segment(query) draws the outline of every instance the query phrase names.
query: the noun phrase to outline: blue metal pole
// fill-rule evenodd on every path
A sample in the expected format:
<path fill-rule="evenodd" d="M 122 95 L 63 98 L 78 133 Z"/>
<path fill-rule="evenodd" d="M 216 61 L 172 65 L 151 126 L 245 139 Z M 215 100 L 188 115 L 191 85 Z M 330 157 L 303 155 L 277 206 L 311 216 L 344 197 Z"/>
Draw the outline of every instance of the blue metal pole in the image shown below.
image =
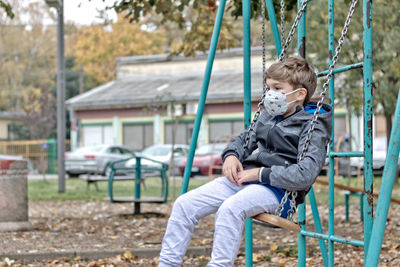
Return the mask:
<path fill-rule="evenodd" d="M 205 103 L 207 95 L 211 74 L 219 37 L 224 11 L 225 5 L 226 0 L 220 0 L 215 21 L 211 42 L 208 57 L 202 88 L 201 94 L 199 100 L 197 113 L 194 125 L 188 157 L 186 166 L 185 168 L 181 191 L 180 194 L 183 194 L 187 192 L 191 171 L 193 160 L 198 138 L 201 122 L 204 110 Z"/>
<path fill-rule="evenodd" d="M 314 232 L 301 231 L 301 234 L 307 236 L 323 240 L 331 240 L 334 242 L 336 242 L 348 245 L 360 246 L 360 247 L 364 246 L 364 242 L 359 240 L 355 240 L 347 239 L 335 236 L 330 236 L 325 234 L 313 233 Z"/>
<path fill-rule="evenodd" d="M 302 235 L 301 232 L 298 235 L 298 266 L 301 267 L 306 267 L 306 239 L 305 235 Z M 306 220 L 305 203 L 303 203 L 298 206 L 298 222 L 300 226 L 302 231 L 306 231 Z"/>
<path fill-rule="evenodd" d="M 365 266 L 378 266 L 384 232 L 393 188 L 393 185 L 397 175 L 397 164 L 399 156 L 400 148 L 400 89 L 399 89 L 393 127 L 391 133 L 388 152 L 385 164 L 376 211 L 375 218 L 372 230 L 371 237 L 372 242 L 370 242 Z"/>
<path fill-rule="evenodd" d="M 136 161 L 135 182 L 135 198 L 136 200 L 140 199 L 141 195 L 140 187 L 141 173 L 141 159 L 140 157 L 136 157 Z M 140 203 L 141 205 L 140 201 L 134 203 L 134 214 L 140 214 L 141 210 Z"/>
<path fill-rule="evenodd" d="M 369 243 L 373 224 L 373 174 L 372 167 L 373 163 L 372 154 L 372 133 L 373 129 L 372 124 L 373 107 L 372 86 L 373 79 L 372 74 L 372 17 L 372 0 L 363 0 L 363 33 L 364 55 L 363 73 L 364 87 L 364 154 L 364 188 L 365 192 L 364 197 L 364 241 L 365 245 L 364 250 L 364 262 L 365 262 L 368 252 Z"/>
<path fill-rule="evenodd" d="M 244 126 L 245 128 L 249 127 L 251 120 L 251 61 L 250 38 L 250 0 L 243 0 L 242 6 L 243 18 L 243 61 L 244 83 Z M 247 218 L 245 222 L 245 261 L 246 267 L 250 267 L 253 266 L 253 253 L 252 222 L 252 218 Z"/>
<path fill-rule="evenodd" d="M 298 55 L 305 58 L 306 54 L 306 12 L 304 12 L 299 22 L 298 27 L 298 36 L 297 43 Z M 299 233 L 298 236 L 298 266 L 305 267 L 306 265 L 306 236 Z M 305 205 L 304 203 L 298 206 L 298 220 L 300 227 L 301 225 L 301 230 L 306 230 L 306 216 Z M 308 0 L 297 0 L 298 9 L 300 9 L 302 2 Z"/>
<path fill-rule="evenodd" d="M 329 220 L 328 231 L 329 235 L 332 236 L 334 235 L 334 175 L 335 177 L 334 168 L 334 158 L 330 156 L 329 159 L 329 169 L 328 173 L 329 177 L 329 189 L 328 187 L 329 202 L 328 207 L 329 211 L 329 215 L 328 222 Z M 332 64 L 333 57 L 335 49 L 334 42 L 334 0 L 328 0 L 328 38 L 329 60 L 329 64 Z M 328 266 L 333 267 L 334 265 L 334 244 L 333 240 L 328 240 Z M 334 75 L 329 84 L 329 96 L 332 103 L 334 103 Z M 335 122 L 333 117 L 332 124 L 332 130 L 331 141 L 329 147 L 329 152 L 334 151 L 334 130 Z M 332 104 L 332 112 L 334 115 L 334 105 Z"/>
<path fill-rule="evenodd" d="M 347 71 L 354 69 L 361 68 L 363 67 L 363 62 L 359 62 L 359 63 L 352 64 L 337 68 L 334 69 L 333 74 L 335 74 Z M 318 78 L 321 77 L 325 76 L 329 74 L 329 70 L 324 70 L 326 71 L 318 72 L 316 75 Z"/>
<path fill-rule="evenodd" d="M 317 233 L 322 234 L 323 232 L 321 223 L 319 213 L 313 188 L 312 187 L 308 194 L 312 211 L 316 230 Z M 324 266 L 327 266 L 328 262 L 328 257 L 326 244 L 323 240 L 319 240 L 319 242 L 322 258 L 323 258 Z"/>
<path fill-rule="evenodd" d="M 275 11 L 272 0 L 265 0 L 266 2 L 267 13 L 268 13 L 270 23 L 274 41 L 277 55 L 278 59 L 281 52 L 282 47 L 281 46 L 281 41 L 279 32 L 276 19 Z"/>

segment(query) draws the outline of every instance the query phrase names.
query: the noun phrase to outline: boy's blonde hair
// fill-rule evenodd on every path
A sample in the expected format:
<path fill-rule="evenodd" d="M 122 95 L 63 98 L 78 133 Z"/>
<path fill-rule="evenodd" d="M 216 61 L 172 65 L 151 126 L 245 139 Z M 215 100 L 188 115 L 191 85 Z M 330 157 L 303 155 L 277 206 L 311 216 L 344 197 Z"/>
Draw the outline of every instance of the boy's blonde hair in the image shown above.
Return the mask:
<path fill-rule="evenodd" d="M 265 80 L 272 79 L 280 81 L 287 82 L 293 86 L 293 89 L 302 88 L 307 88 L 307 94 L 303 103 L 303 107 L 307 105 L 315 91 L 317 83 L 317 78 L 313 67 L 303 58 L 299 56 L 293 56 L 289 57 L 285 60 L 286 61 L 273 63 L 265 72 Z"/>

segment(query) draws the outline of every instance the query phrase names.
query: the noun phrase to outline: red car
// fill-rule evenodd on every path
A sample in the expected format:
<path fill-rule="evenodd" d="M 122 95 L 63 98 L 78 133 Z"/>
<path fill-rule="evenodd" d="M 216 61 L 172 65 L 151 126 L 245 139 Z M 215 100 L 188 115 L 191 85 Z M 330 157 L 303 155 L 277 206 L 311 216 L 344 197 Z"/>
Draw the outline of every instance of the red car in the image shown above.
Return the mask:
<path fill-rule="evenodd" d="M 221 168 L 218 166 L 222 166 L 222 162 L 221 155 L 227 144 L 225 143 L 218 143 L 214 144 L 209 144 L 201 146 L 196 149 L 192 167 L 191 175 L 202 175 L 209 176 L 210 166 L 217 166 L 217 168 L 212 168 L 212 174 L 221 174 Z M 183 175 L 186 164 L 187 159 L 183 159 L 179 167 L 180 174 Z"/>

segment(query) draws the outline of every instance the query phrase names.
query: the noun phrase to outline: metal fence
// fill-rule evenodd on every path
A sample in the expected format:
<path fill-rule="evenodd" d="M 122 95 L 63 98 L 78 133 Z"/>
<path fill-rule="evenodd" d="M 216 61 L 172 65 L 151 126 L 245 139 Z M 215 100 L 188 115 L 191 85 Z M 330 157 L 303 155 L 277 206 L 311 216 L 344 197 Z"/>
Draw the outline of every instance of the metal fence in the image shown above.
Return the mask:
<path fill-rule="evenodd" d="M 43 139 L 41 140 L 30 140 L 8 141 L 4 141 L 0 142 L 0 154 L 16 156 L 21 156 L 28 160 L 29 164 L 29 169 L 37 171 L 40 173 L 56 173 L 57 151 L 57 144 L 55 139 Z M 66 139 L 66 151 L 68 151 L 70 146 L 70 141 Z"/>

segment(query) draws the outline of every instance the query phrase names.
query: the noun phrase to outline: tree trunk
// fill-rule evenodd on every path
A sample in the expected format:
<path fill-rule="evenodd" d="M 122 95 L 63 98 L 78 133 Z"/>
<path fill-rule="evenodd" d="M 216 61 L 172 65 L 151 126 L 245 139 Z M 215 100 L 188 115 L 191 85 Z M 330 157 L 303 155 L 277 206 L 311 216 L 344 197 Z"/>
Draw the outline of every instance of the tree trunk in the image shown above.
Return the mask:
<path fill-rule="evenodd" d="M 390 142 L 389 144 L 390 138 L 392 127 L 392 115 L 390 114 L 386 114 L 385 112 L 386 129 L 387 147 L 387 151 L 386 149 L 387 153 L 389 148 Z M 397 184 L 399 183 L 400 175 L 399 176 L 399 178 L 395 180 L 396 185 Z M 396 171 L 396 175 L 397 174 L 400 174 L 398 168 Z"/>
<path fill-rule="evenodd" d="M 386 130 L 387 146 L 387 151 L 388 151 L 390 136 L 392 128 L 392 114 L 387 114 L 385 113 Z"/>

